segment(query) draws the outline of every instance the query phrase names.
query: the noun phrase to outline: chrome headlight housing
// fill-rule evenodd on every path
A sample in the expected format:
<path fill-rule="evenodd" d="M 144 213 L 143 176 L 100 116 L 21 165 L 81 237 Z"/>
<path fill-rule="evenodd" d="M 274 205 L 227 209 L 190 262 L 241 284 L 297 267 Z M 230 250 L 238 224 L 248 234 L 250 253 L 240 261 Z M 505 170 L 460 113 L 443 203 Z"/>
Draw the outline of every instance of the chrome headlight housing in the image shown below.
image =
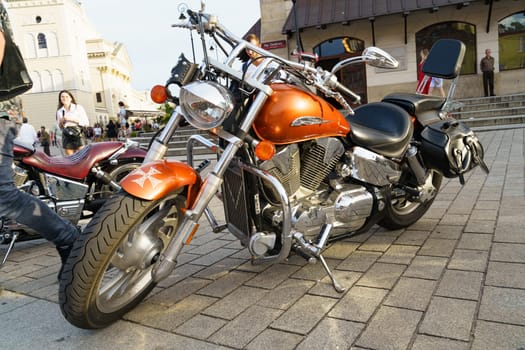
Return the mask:
<path fill-rule="evenodd" d="M 181 109 L 189 124 L 196 128 L 206 130 L 219 126 L 232 111 L 234 107 L 233 98 L 229 90 L 217 83 L 209 81 L 195 81 L 182 87 L 179 96 Z"/>

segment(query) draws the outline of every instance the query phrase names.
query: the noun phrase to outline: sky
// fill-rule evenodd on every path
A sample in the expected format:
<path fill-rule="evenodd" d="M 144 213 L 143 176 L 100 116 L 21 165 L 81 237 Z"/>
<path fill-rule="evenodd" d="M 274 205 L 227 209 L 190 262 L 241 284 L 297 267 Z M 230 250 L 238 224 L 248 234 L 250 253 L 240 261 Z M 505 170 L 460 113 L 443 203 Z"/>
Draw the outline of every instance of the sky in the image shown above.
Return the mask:
<path fill-rule="evenodd" d="M 87 16 L 104 39 L 112 42 L 116 41 L 124 44 L 132 62 L 131 83 L 136 90 L 148 90 L 156 84 L 164 84 L 169 77 L 170 72 L 180 54 L 184 52 L 186 57 L 192 61 L 192 50 L 189 30 L 170 27 L 177 22 L 180 14 L 178 10 L 179 5 L 183 3 L 193 10 L 199 10 L 201 1 L 195 0 L 131 0 L 125 1 L 103 0 L 84 0 L 81 4 Z M 217 15 L 220 22 L 231 31 L 239 36 L 244 35 L 260 17 L 260 7 L 259 0 L 206 0 L 205 12 Z M 201 44 L 195 32 L 192 32 L 198 61 Z"/>

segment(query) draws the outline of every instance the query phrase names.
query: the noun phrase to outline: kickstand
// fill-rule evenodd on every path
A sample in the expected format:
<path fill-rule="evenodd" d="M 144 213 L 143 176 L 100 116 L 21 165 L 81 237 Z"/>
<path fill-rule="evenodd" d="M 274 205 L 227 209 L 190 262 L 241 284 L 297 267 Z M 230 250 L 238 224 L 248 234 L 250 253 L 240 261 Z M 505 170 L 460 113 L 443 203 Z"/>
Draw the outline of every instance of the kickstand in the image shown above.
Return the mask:
<path fill-rule="evenodd" d="M 11 240 L 4 256 L 1 263 L 0 264 L 0 268 L 2 268 L 6 262 L 7 260 L 7 258 L 11 251 L 14 246 L 15 242 L 17 239 L 19 234 L 16 231 L 12 236 Z"/>
<path fill-rule="evenodd" d="M 323 267 L 330 278 L 332 282 L 334 288 L 337 292 L 342 293 L 345 291 L 345 287 L 344 289 L 336 280 L 335 277 L 329 268 L 323 256 L 319 254 L 319 256 L 318 257 L 321 262 L 323 266 Z"/>

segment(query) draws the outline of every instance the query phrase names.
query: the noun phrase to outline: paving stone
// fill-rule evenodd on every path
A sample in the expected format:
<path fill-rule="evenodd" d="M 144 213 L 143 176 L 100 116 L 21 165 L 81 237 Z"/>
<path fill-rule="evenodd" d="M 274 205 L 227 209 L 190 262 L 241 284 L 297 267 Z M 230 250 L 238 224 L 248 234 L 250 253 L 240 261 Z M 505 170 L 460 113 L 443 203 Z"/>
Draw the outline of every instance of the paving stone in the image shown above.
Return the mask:
<path fill-rule="evenodd" d="M 432 231 L 436 226 L 439 222 L 439 220 L 437 219 L 430 219 L 422 218 L 408 228 L 408 229 L 413 230 L 428 231 Z"/>
<path fill-rule="evenodd" d="M 470 216 L 466 213 L 464 214 L 447 214 L 443 216 L 440 220 L 440 224 L 441 223 L 449 225 L 455 225 L 464 226 L 468 220 Z M 451 211 L 455 211 L 452 209 L 448 210 Z"/>
<path fill-rule="evenodd" d="M 402 277 L 392 290 L 383 304 L 389 306 L 404 308 L 421 311 L 425 311 L 430 301 L 431 297 L 436 285 L 436 281 L 435 281 Z"/>
<path fill-rule="evenodd" d="M 521 243 L 525 243 L 525 235 L 523 235 L 523 229 L 525 226 L 525 217 L 523 214 L 524 211 L 523 208 L 519 208 L 519 212 L 514 216 L 505 217 L 500 213 L 495 230 L 495 234 L 494 241 L 499 242 Z"/>
<path fill-rule="evenodd" d="M 6 290 L 2 290 L 2 287 L 0 285 L 0 315 L 7 313 L 20 307 L 30 303 L 35 302 L 35 299 L 28 296 L 22 294 L 16 293 Z"/>
<path fill-rule="evenodd" d="M 496 224 L 496 221 L 478 220 L 472 220 L 472 219 L 467 222 L 467 224 L 464 229 L 464 232 L 481 233 L 490 233 L 490 234 L 494 233 L 495 228 Z"/>
<path fill-rule="evenodd" d="M 494 262 L 489 262 L 485 283 L 486 285 L 504 287 L 525 289 L 525 264 L 506 263 Z"/>
<path fill-rule="evenodd" d="M 457 247 L 459 249 L 483 250 L 489 250 L 492 244 L 492 239 L 493 235 L 489 234 L 484 234 L 464 233 L 461 237 Z"/>
<path fill-rule="evenodd" d="M 255 274 L 251 273 L 244 272 L 238 271 L 231 271 L 231 272 L 216 280 L 202 289 L 197 292 L 202 295 L 206 295 L 214 297 L 224 297 L 238 287 L 255 276 Z"/>
<path fill-rule="evenodd" d="M 297 345 L 302 341 L 304 337 L 300 335 L 289 333 L 271 329 L 265 329 L 262 333 L 249 343 L 246 349 L 249 350 L 281 350 L 296 349 Z"/>
<path fill-rule="evenodd" d="M 237 289 L 208 308 L 202 311 L 203 314 L 221 318 L 231 320 L 241 313 L 249 307 L 256 304 L 259 300 L 265 296 L 268 291 L 258 288 L 254 288 L 242 286 Z"/>
<path fill-rule="evenodd" d="M 348 349 L 356 339 L 363 329 L 365 325 L 360 323 L 351 322 L 327 317 L 323 319 L 317 326 L 299 345 L 296 349 L 301 350 L 338 349 Z M 269 348 L 262 350 L 272 349 L 274 348 L 270 346 Z"/>
<path fill-rule="evenodd" d="M 274 328 L 301 334 L 306 334 L 324 317 L 337 301 L 333 299 L 324 297 L 305 295 L 300 299 L 271 325 Z"/>
<path fill-rule="evenodd" d="M 204 269 L 204 266 L 198 265 L 189 264 L 185 264 L 181 266 L 177 266 L 169 276 L 158 283 L 158 286 L 162 288 L 168 288 L 194 274 L 203 269 Z"/>
<path fill-rule="evenodd" d="M 397 245 L 393 245 L 380 257 L 379 262 L 386 263 L 401 264 L 408 265 L 412 260 L 415 256 L 419 248 L 419 247 L 415 246 L 403 245 L 399 245 L 395 244 Z"/>
<path fill-rule="evenodd" d="M 473 209 L 470 217 L 471 219 L 480 220 L 484 220 L 495 221 L 497 218 L 497 211 L 493 210 L 477 209 Z"/>
<path fill-rule="evenodd" d="M 439 239 L 429 238 L 423 245 L 419 251 L 417 255 L 433 256 L 450 257 L 456 245 L 457 241 L 455 240 L 443 239 Z"/>
<path fill-rule="evenodd" d="M 525 349 L 525 327 L 521 326 L 497 323 L 482 321 L 478 321 L 476 327 L 474 334 L 474 339 L 471 350 L 484 350 L 505 349 L 520 350 Z"/>
<path fill-rule="evenodd" d="M 461 226 L 455 225 L 439 224 L 432 232 L 430 238 L 439 239 L 444 239 L 455 240 L 459 239 L 463 231 L 463 227 Z"/>
<path fill-rule="evenodd" d="M 219 248 L 199 258 L 192 261 L 192 264 L 209 266 L 237 252 L 236 250 L 229 249 Z"/>
<path fill-rule="evenodd" d="M 216 263 L 211 266 L 204 268 L 198 272 L 193 275 L 195 277 L 207 279 L 211 279 L 215 280 L 227 274 L 234 269 L 246 262 L 245 260 L 239 259 L 230 258 L 228 257 Z"/>
<path fill-rule="evenodd" d="M 405 271 L 406 266 L 402 265 L 390 264 L 376 263 L 361 277 L 357 283 L 357 285 L 371 287 L 382 288 L 387 289 L 391 289 L 401 275 Z"/>
<path fill-rule="evenodd" d="M 468 250 L 456 249 L 448 265 L 448 269 L 453 269 L 474 271 L 478 271 L 482 272 L 486 269 L 488 257 L 488 251 L 472 250 Z"/>
<path fill-rule="evenodd" d="M 208 339 L 212 342 L 228 346 L 239 348 L 243 348 L 266 328 L 282 313 L 282 311 L 258 306 L 252 306 L 232 321 L 227 324 Z"/>
<path fill-rule="evenodd" d="M 423 335 L 417 335 L 416 339 L 411 349 L 412 350 L 469 350 L 469 343 L 460 341 L 442 338 Z"/>
<path fill-rule="evenodd" d="M 334 307 L 327 316 L 353 321 L 362 322 L 367 322 L 386 295 L 387 291 L 383 289 L 370 288 L 354 286 L 348 292 Z"/>
<path fill-rule="evenodd" d="M 356 345 L 369 348 L 378 349 L 406 349 L 419 322 L 423 314 L 422 312 L 390 307 L 386 306 L 382 306 L 377 313 L 372 319 L 363 333 L 356 342 Z"/>
<path fill-rule="evenodd" d="M 175 304 L 169 307 L 162 306 L 157 304 L 147 303 L 140 304 L 138 308 L 131 310 L 124 318 L 147 326 L 168 331 L 172 331 L 177 327 L 193 317 L 212 304 L 217 301 L 217 299 L 204 296 L 195 295 L 191 295 Z"/>
<path fill-rule="evenodd" d="M 525 244 L 498 243 L 494 243 L 492 249 L 490 257 L 491 261 L 509 262 L 520 263 L 525 263 Z M 519 233 L 523 236 L 523 230 Z"/>
<path fill-rule="evenodd" d="M 437 280 L 441 275 L 447 263 L 448 259 L 439 257 L 416 256 L 412 262 L 402 275 L 406 277 L 411 277 Z"/>
<path fill-rule="evenodd" d="M 341 262 L 336 268 L 342 270 L 347 270 L 360 272 L 364 272 L 368 270 L 382 254 L 378 252 L 370 252 L 362 251 L 356 250 L 358 251 L 353 252 L 350 256 Z"/>
<path fill-rule="evenodd" d="M 479 319 L 491 321 L 515 324 L 525 326 L 525 290 L 504 288 L 488 286 L 484 288 L 481 303 L 479 314 Z"/>
<path fill-rule="evenodd" d="M 429 307 L 419 328 L 419 332 L 424 334 L 437 336 L 466 341 L 470 341 L 470 333 L 476 309 L 476 302 L 456 299 L 437 297 L 433 297 Z"/>
<path fill-rule="evenodd" d="M 395 240 L 397 238 L 395 237 L 380 235 L 373 235 L 364 242 L 359 248 L 360 251 L 370 251 L 385 252 Z"/>
<path fill-rule="evenodd" d="M 300 269 L 300 267 L 292 265 L 286 264 L 275 264 L 245 283 L 246 285 L 256 287 L 268 289 L 273 289 L 283 281 Z"/>
<path fill-rule="evenodd" d="M 199 314 L 192 318 L 187 321 L 179 327 L 175 329 L 175 333 L 203 340 L 207 339 L 210 336 L 225 325 L 227 321 L 212 317 L 207 317 L 209 316 Z"/>
<path fill-rule="evenodd" d="M 311 287 L 315 285 L 315 282 L 306 280 L 296 279 L 287 279 L 262 298 L 257 304 L 261 306 L 285 310 L 292 306 L 297 300 L 305 295 Z"/>
<path fill-rule="evenodd" d="M 350 242 L 341 241 L 336 243 L 338 244 L 333 244 L 326 249 L 323 253 L 324 259 L 337 259 L 342 260 L 346 258 L 354 251 L 359 247 L 359 244 Z"/>
<path fill-rule="evenodd" d="M 435 295 L 454 298 L 475 300 L 479 299 L 483 277 L 483 273 L 476 272 L 453 270 L 446 270 L 437 288 Z"/>
<path fill-rule="evenodd" d="M 205 255 L 209 254 L 226 245 L 230 243 L 230 242 L 217 239 L 214 239 L 187 251 L 188 253 L 200 255 Z"/>
<path fill-rule="evenodd" d="M 485 209 L 486 210 L 492 210 L 497 211 L 500 205 L 500 201 L 493 201 L 481 200 L 477 200 L 474 209 L 478 209 L 481 210 Z"/>
<path fill-rule="evenodd" d="M 186 278 L 180 282 L 160 292 L 154 296 L 148 299 L 151 302 L 163 305 L 169 306 L 177 302 L 194 293 L 198 290 L 212 282 L 209 280 L 190 278 Z"/>
<path fill-rule="evenodd" d="M 395 244 L 400 245 L 412 245 L 419 246 L 423 244 L 430 234 L 428 231 L 421 231 L 407 230 L 401 234 L 395 242 Z"/>

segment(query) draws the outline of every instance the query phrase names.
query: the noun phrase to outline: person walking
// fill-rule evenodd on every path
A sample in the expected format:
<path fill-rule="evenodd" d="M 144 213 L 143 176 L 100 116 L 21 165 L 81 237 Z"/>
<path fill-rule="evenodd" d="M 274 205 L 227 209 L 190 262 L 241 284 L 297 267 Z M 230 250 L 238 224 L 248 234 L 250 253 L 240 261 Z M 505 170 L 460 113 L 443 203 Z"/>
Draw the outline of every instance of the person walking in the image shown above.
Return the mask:
<path fill-rule="evenodd" d="M 0 101 L 0 217 L 5 217 L 27 226 L 36 231 L 43 237 L 55 245 L 62 263 L 58 276 L 59 280 L 73 244 L 80 234 L 77 227 L 62 218 L 55 212 L 49 208 L 47 204 L 37 198 L 19 190 L 14 184 L 13 159 L 14 140 L 18 131 L 18 125 L 21 121 L 20 115 L 21 109 L 21 101 L 16 97 L 9 100 Z M 4 56 L 5 35 L 12 35 L 7 13 L 2 1 L 0 0 L 0 66 Z"/>
<path fill-rule="evenodd" d="M 425 82 L 425 75 L 422 71 L 422 68 L 428 56 L 429 52 L 429 50 L 425 48 L 420 51 L 420 61 L 417 68 L 418 77 L 418 81 L 416 89 L 416 92 L 422 94 L 429 94 L 430 84 L 432 80 L 430 76 Z M 424 82 L 424 87 L 423 85 Z"/>
<path fill-rule="evenodd" d="M 62 132 L 62 140 L 64 151 L 67 156 L 73 154 L 85 146 L 87 142 L 86 141 L 83 129 L 89 126 L 89 120 L 84 108 L 80 105 L 76 103 L 75 99 L 71 92 L 65 90 L 59 91 L 58 100 L 58 106 L 56 114 L 57 122 Z"/>
<path fill-rule="evenodd" d="M 46 131 L 45 126 L 41 126 L 40 134 L 39 139 L 40 144 L 43 148 L 44 152 L 45 153 L 49 156 L 51 156 L 50 147 L 50 136 L 48 132 Z"/>
<path fill-rule="evenodd" d="M 117 136 L 118 132 L 117 129 L 117 125 L 111 120 L 110 120 L 106 127 L 106 135 L 109 141 L 117 141 Z"/>
<path fill-rule="evenodd" d="M 19 129 L 17 138 L 16 139 L 21 141 L 26 144 L 33 146 L 35 146 L 36 142 L 38 142 L 38 138 L 37 133 L 35 129 L 32 125 L 28 123 L 28 118 L 24 117 L 22 119 L 22 124 Z"/>
<path fill-rule="evenodd" d="M 480 64 L 480 68 L 482 72 L 484 95 L 486 97 L 491 96 L 495 96 L 494 91 L 494 66 L 495 62 L 493 57 L 491 55 L 491 50 L 486 48 L 485 52 L 485 56 L 481 59 Z"/>

